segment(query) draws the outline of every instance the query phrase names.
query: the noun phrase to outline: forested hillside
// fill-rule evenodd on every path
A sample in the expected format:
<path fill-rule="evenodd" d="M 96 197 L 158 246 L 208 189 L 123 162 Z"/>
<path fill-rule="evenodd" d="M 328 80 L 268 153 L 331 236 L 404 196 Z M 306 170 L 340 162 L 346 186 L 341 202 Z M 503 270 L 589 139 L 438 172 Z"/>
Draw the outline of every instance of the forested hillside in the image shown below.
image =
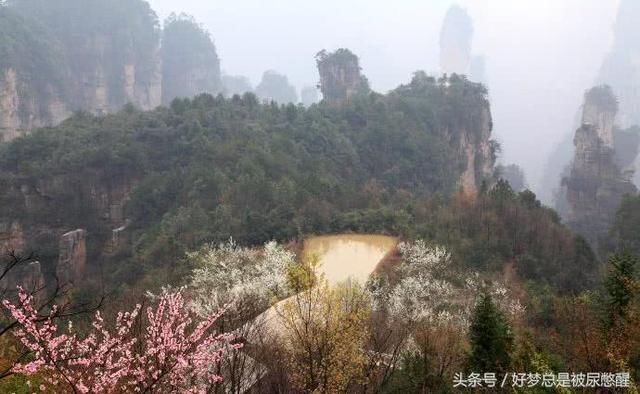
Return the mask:
<path fill-rule="evenodd" d="M 517 195 L 503 182 L 490 190 L 493 179 L 478 177 L 479 198 L 448 199 L 460 190 L 467 159 L 458 142 L 463 138 L 482 145 L 482 113 L 488 106 L 483 87 L 456 76 L 438 81 L 418 73 L 411 82 L 386 95 L 373 94 L 358 96 L 342 107 L 314 105 L 309 108 L 260 104 L 252 94 L 227 99 L 204 95 L 192 100 L 174 100 L 169 107 L 141 113 L 131 107 L 103 118 L 80 113 L 56 128 L 40 130 L 3 147 L 0 165 L 3 171 L 2 215 L 5 222 L 20 222 L 29 250 L 35 250 L 53 273 L 59 234 L 79 227 L 88 231 L 89 253 L 94 264 L 99 261 L 129 281 L 151 269 L 179 266 L 185 252 L 207 242 L 220 242 L 232 237 L 242 244 L 255 245 L 270 240 L 288 241 L 312 234 L 352 231 L 430 238 L 451 246 L 463 263 L 478 268 L 497 270 L 512 261 L 524 276 L 574 288 L 589 287 L 597 266 L 586 245 L 579 243 L 559 223 L 554 213 L 543 208 L 530 191 Z M 119 227 L 118 245 L 113 245 L 113 230 Z"/>

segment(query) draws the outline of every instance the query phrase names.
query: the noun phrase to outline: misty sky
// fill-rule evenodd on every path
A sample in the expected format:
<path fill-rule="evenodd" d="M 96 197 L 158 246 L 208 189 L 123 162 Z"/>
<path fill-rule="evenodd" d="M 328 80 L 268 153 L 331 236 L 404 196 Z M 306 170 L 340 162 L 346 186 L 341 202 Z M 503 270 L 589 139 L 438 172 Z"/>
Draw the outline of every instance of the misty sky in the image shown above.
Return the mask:
<path fill-rule="evenodd" d="M 384 92 L 408 80 L 412 72 L 419 69 L 436 73 L 439 62 L 439 33 L 446 10 L 454 3 L 462 4 L 474 21 L 474 54 L 484 54 L 494 122 L 494 135 L 503 145 L 502 162 L 522 165 L 530 184 L 536 193 L 548 155 L 558 142 L 574 131 L 576 116 L 584 91 L 593 84 L 602 61 L 612 42 L 611 30 L 619 0 L 394 0 L 306 0 L 149 0 L 161 19 L 173 11 L 190 13 L 211 32 L 216 44 L 224 73 L 246 75 L 256 85 L 265 69 L 273 69 L 285 74 L 297 88 L 318 83 L 313 56 L 321 49 L 349 48 L 360 57 L 363 70 L 374 90 Z"/>

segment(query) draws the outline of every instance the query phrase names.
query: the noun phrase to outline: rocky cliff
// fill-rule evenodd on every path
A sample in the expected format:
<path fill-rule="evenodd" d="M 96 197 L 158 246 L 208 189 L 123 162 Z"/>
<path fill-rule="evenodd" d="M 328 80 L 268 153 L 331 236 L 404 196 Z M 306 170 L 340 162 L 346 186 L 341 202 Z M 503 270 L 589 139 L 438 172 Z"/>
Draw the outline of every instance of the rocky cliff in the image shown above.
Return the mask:
<path fill-rule="evenodd" d="M 4 295 L 8 292 L 15 292 L 16 286 L 20 286 L 30 292 L 36 292 L 35 298 L 43 297 L 45 294 L 39 290 L 43 289 L 46 285 L 41 265 L 39 261 L 24 261 L 20 264 L 16 265 L 0 279 L 0 294 Z"/>
<path fill-rule="evenodd" d="M 58 123 L 70 113 L 64 100 L 67 86 L 65 83 L 67 72 L 64 62 L 59 54 L 59 46 L 47 35 L 46 30 L 24 18 L 12 9 L 0 6 L 0 140 L 10 140 L 27 130 L 37 127 L 47 126 Z"/>
<path fill-rule="evenodd" d="M 214 95 L 223 91 L 220 68 L 220 63 L 215 46 L 208 32 L 198 25 L 193 18 L 185 15 L 177 16 L 173 13 L 165 23 L 162 35 L 162 66 L 163 70 L 162 91 L 162 100 L 164 104 L 168 104 L 175 98 L 193 97 L 198 94 L 207 93 Z"/>
<path fill-rule="evenodd" d="M 138 181 L 123 175 L 116 179 L 89 171 L 85 173 L 75 172 L 65 175 L 60 175 L 53 172 L 48 176 L 43 176 L 38 179 L 28 178 L 13 178 L 8 189 L 3 191 L 3 204 L 11 205 L 11 209 L 3 209 L 0 225 L 0 252 L 2 256 L 12 251 L 24 256 L 36 250 L 42 268 L 44 277 L 51 286 L 56 279 L 77 283 L 88 266 L 88 255 L 95 259 L 103 253 L 107 255 L 115 253 L 128 244 L 129 234 L 128 229 L 129 221 L 126 216 L 125 207 Z M 87 241 L 91 242 L 93 249 L 87 249 Z M 81 229 L 69 231 L 77 227 Z"/>
<path fill-rule="evenodd" d="M 296 88 L 290 84 L 288 78 L 284 75 L 272 70 L 264 71 L 261 81 L 256 88 L 255 92 L 259 99 L 269 102 L 273 101 L 280 104 L 297 103 L 298 99 Z"/>
<path fill-rule="evenodd" d="M 87 257 L 86 240 L 86 230 L 78 229 L 61 235 L 59 251 L 60 251 L 58 263 L 56 269 L 56 273 L 60 283 L 64 285 L 69 284 L 78 284 L 82 281 L 86 268 Z"/>
<path fill-rule="evenodd" d="M 640 17 L 640 2 L 633 0 L 620 0 L 617 17 L 613 28 L 614 38 L 613 47 L 605 58 L 597 79 L 598 83 L 611 85 L 619 99 L 620 108 L 618 116 L 618 122 L 623 127 L 640 126 L 640 31 L 637 27 L 637 22 Z M 636 172 L 634 180 L 636 185 L 640 185 L 640 161 L 636 161 L 634 165 Z"/>
<path fill-rule="evenodd" d="M 128 102 L 142 109 L 152 109 L 161 104 L 161 67 L 158 19 L 145 1 L 139 0 L 120 0 L 116 2 L 65 0 L 54 2 L 38 0 L 22 0 L 0 5 L 0 39 L 5 45 L 0 46 L 0 136 L 5 142 L 36 128 L 56 125 L 75 111 L 84 111 L 99 114 L 116 111 Z"/>
<path fill-rule="evenodd" d="M 614 41 L 613 48 L 604 60 L 598 79 L 599 83 L 610 85 L 616 93 L 620 102 L 620 110 L 618 116 L 619 123 L 624 127 L 635 125 L 640 125 L 640 32 L 637 27 L 637 21 L 640 17 L 640 3 L 635 0 L 621 0 L 614 28 Z"/>
<path fill-rule="evenodd" d="M 23 252 L 25 244 L 25 235 L 21 224 L 17 221 L 6 221 L 4 222 L 0 222 L 0 255 L 5 255 L 11 252 L 19 253 Z"/>
<path fill-rule="evenodd" d="M 471 67 L 471 49 L 473 34 L 473 24 L 471 19 L 465 10 L 455 4 L 447 12 L 444 19 L 440 35 L 440 72 L 450 74 L 454 73 L 458 74 L 469 75 Z"/>
<path fill-rule="evenodd" d="M 567 224 L 586 238 L 596 247 L 601 242 L 608 232 L 615 213 L 624 194 L 636 192 L 636 188 L 630 180 L 631 173 L 620 167 L 615 147 L 617 136 L 621 135 L 616 128 L 617 101 L 610 87 L 606 86 L 599 86 L 586 91 L 583 109 L 582 124 L 576 131 L 574 139 L 575 154 L 569 175 L 562 180 L 565 191 L 568 210 L 566 216 Z"/>
<path fill-rule="evenodd" d="M 443 111 L 433 114 L 420 114 L 426 117 L 434 116 L 443 127 L 437 131 L 444 136 L 458 163 L 458 175 L 448 175 L 457 178 L 457 186 L 467 195 L 472 196 L 476 194 L 483 183 L 492 181 L 495 170 L 496 157 L 499 146 L 491 137 L 493 126 L 490 105 L 487 95 L 487 89 L 482 84 L 469 81 L 466 77 L 455 74 L 448 76 L 444 75 L 437 80 L 421 70 L 414 74 L 411 84 L 402 86 L 391 93 L 409 96 L 418 100 L 434 100 L 437 107 Z M 419 111 L 416 107 L 412 111 Z"/>
<path fill-rule="evenodd" d="M 349 50 L 344 48 L 340 48 L 334 52 L 330 53 L 324 50 L 320 51 L 316 56 L 316 62 L 320 77 L 320 82 L 319 87 L 326 102 L 331 104 L 339 105 L 347 101 L 356 94 L 369 91 L 369 87 L 367 79 L 362 75 L 358 57 Z"/>
<path fill-rule="evenodd" d="M 479 126 L 477 130 L 470 130 L 464 129 L 459 132 L 459 150 L 464 153 L 465 164 L 463 172 L 460 179 L 460 184 L 463 192 L 468 195 L 472 195 L 476 194 L 482 181 L 490 178 L 493 172 L 495 160 L 491 137 L 492 126 L 490 110 L 487 105 L 481 111 L 477 120 Z"/>
<path fill-rule="evenodd" d="M 445 16 L 441 30 L 439 43 L 440 47 L 440 72 L 449 75 L 454 74 L 465 75 L 472 81 L 486 84 L 487 80 L 484 55 L 472 55 L 473 27 L 473 21 L 466 10 L 457 5 L 453 5 L 448 10 Z"/>
<path fill-rule="evenodd" d="M 262 105 L 253 93 L 228 99 L 203 94 L 191 100 L 181 100 L 161 111 L 142 112 L 128 107 L 111 116 L 99 117 L 78 113 L 53 130 L 37 130 L 0 150 L 0 220 L 5 223 L 7 244 L 24 242 L 26 251 L 36 250 L 47 278 L 57 274 L 71 282 L 83 265 L 81 238 L 85 241 L 87 277 L 108 277 L 121 284 L 155 267 L 172 267 L 189 250 L 204 242 L 220 242 L 232 234 L 241 242 L 252 245 L 273 238 L 284 240 L 303 234 L 336 231 L 396 231 L 412 215 L 407 212 L 395 219 L 394 209 L 383 201 L 422 201 L 432 195 L 447 196 L 461 189 L 472 195 L 492 173 L 496 147 L 491 138 L 492 123 L 486 87 L 455 74 L 438 80 L 418 71 L 410 82 L 388 93 L 352 94 L 339 106 L 322 102 L 311 107 Z M 71 235 L 73 229 L 85 230 Z"/>
<path fill-rule="evenodd" d="M 32 85 L 27 81 L 13 68 L 0 70 L 0 141 L 8 141 L 34 128 L 45 127 L 56 125 L 70 115 L 67 104 L 63 100 L 60 95 L 52 86 L 48 86 L 48 92 L 46 96 L 29 95 L 21 93 L 32 90 Z"/>

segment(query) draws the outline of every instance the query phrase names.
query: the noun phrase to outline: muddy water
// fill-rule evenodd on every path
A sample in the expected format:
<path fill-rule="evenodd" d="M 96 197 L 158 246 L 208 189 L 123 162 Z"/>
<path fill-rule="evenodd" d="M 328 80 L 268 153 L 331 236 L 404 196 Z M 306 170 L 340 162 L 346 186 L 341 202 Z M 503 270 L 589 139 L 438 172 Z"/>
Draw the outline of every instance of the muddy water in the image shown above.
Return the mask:
<path fill-rule="evenodd" d="M 303 257 L 308 258 L 313 257 L 317 258 L 320 265 L 318 269 L 319 273 L 324 275 L 330 285 L 334 285 L 352 278 L 364 284 L 370 275 L 385 255 L 396 247 L 398 239 L 393 237 L 377 235 L 361 235 L 347 234 L 343 235 L 317 236 L 308 238 L 303 243 Z M 288 298 L 279 302 L 258 316 L 253 322 L 267 335 L 279 336 L 285 328 L 277 310 L 293 298 Z M 250 342 L 258 339 L 253 337 L 254 332 L 246 338 Z"/>
<path fill-rule="evenodd" d="M 380 235 L 367 235 L 345 234 L 343 235 L 335 235 L 311 237 L 305 240 L 303 251 L 305 258 L 314 256 L 320 261 L 319 272 L 323 274 L 330 284 L 334 285 L 350 278 L 364 283 L 385 255 L 397 245 L 397 238 Z"/>

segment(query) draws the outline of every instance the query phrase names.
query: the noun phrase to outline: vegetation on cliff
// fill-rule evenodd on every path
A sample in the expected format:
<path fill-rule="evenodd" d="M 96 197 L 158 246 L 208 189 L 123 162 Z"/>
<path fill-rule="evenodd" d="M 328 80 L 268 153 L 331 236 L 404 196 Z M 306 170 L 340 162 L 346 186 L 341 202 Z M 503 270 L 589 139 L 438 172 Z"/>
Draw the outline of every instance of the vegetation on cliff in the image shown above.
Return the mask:
<path fill-rule="evenodd" d="M 32 110 L 28 104 L 32 102 L 45 103 L 52 99 L 55 92 L 64 95 L 68 93 L 65 81 L 69 71 L 67 62 L 60 54 L 59 43 L 52 39 L 41 26 L 29 23 L 23 16 L 11 9 L 0 5 L 0 69 L 0 85 L 4 84 L 10 70 L 15 74 L 17 92 L 21 98 L 18 113 L 23 122 L 27 123 Z M 37 110 L 39 116 L 44 117 L 48 116 L 46 105 L 41 105 Z"/>
<path fill-rule="evenodd" d="M 581 127 L 576 130 L 574 141 L 576 149 L 570 171 L 561 183 L 565 187 L 568 211 L 566 215 L 568 225 L 588 240 L 593 247 L 604 253 L 607 249 L 606 243 L 616 211 L 626 194 L 634 194 L 637 190 L 631 180 L 633 173 L 632 165 L 638 152 L 638 140 L 637 127 L 621 130 L 616 124 L 616 116 L 618 109 L 618 101 L 611 88 L 606 85 L 592 87 L 585 94 Z"/>
<path fill-rule="evenodd" d="M 319 87 L 326 101 L 336 103 L 341 103 L 347 100 L 352 96 L 356 94 L 366 94 L 370 90 L 368 81 L 364 75 L 361 75 L 361 68 L 359 64 L 359 58 L 348 49 L 344 48 L 340 48 L 333 52 L 321 51 L 316 54 L 316 62 L 320 77 L 320 83 Z"/>
<path fill-rule="evenodd" d="M 134 78 L 138 85 L 148 85 L 153 83 L 154 71 L 157 66 L 157 54 L 160 37 L 160 26 L 156 15 L 147 2 L 142 0 L 119 0 L 106 2 L 94 0 L 62 0 L 54 2 L 42 0 L 7 1 L 7 7 L 22 15 L 27 22 L 44 29 L 44 36 L 54 40 L 59 47 L 73 77 L 66 80 L 73 88 L 65 98 L 73 109 L 95 110 L 86 106 L 87 97 L 96 93 L 84 91 L 83 80 L 90 81 L 90 86 L 100 87 L 102 83 L 96 73 L 101 70 L 106 84 L 108 109 L 118 109 L 130 100 L 125 89 L 127 76 L 124 66 L 135 65 Z"/>
<path fill-rule="evenodd" d="M 232 236 L 242 244 L 256 245 L 272 239 L 291 240 L 307 234 L 345 231 L 374 232 L 426 237 L 448 244 L 460 262 L 475 267 L 498 269 L 511 260 L 526 277 L 560 285 L 576 274 L 572 287 L 586 287 L 595 267 L 593 256 L 559 223 L 554 213 L 542 207 L 531 192 L 514 193 L 506 183 L 480 193 L 477 199 L 446 201 L 457 190 L 466 157 L 456 142 L 462 133 L 472 134 L 468 139 L 480 143 L 479 117 L 487 105 L 485 88 L 458 77 L 437 81 L 420 73 L 409 83 L 384 96 L 376 94 L 358 96 L 342 107 L 314 105 L 307 109 L 292 105 L 260 104 L 252 94 L 227 99 L 203 95 L 191 100 L 174 100 L 170 107 L 142 113 L 132 108 L 102 118 L 79 113 L 54 130 L 39 130 L 4 147 L 0 159 L 3 174 L 2 217 L 23 221 L 27 230 L 51 237 L 43 228 L 86 228 L 91 236 L 90 252 L 98 261 L 111 235 L 111 221 L 105 220 L 94 190 L 112 190 L 131 185 L 125 210 L 130 246 L 114 257 L 119 263 L 107 264 L 121 279 L 133 280 L 148 269 L 163 267 L 178 276 L 184 253 L 206 242 L 222 242 Z M 38 249 L 48 244 L 54 252 L 55 239 L 31 237 L 31 248 Z"/>

